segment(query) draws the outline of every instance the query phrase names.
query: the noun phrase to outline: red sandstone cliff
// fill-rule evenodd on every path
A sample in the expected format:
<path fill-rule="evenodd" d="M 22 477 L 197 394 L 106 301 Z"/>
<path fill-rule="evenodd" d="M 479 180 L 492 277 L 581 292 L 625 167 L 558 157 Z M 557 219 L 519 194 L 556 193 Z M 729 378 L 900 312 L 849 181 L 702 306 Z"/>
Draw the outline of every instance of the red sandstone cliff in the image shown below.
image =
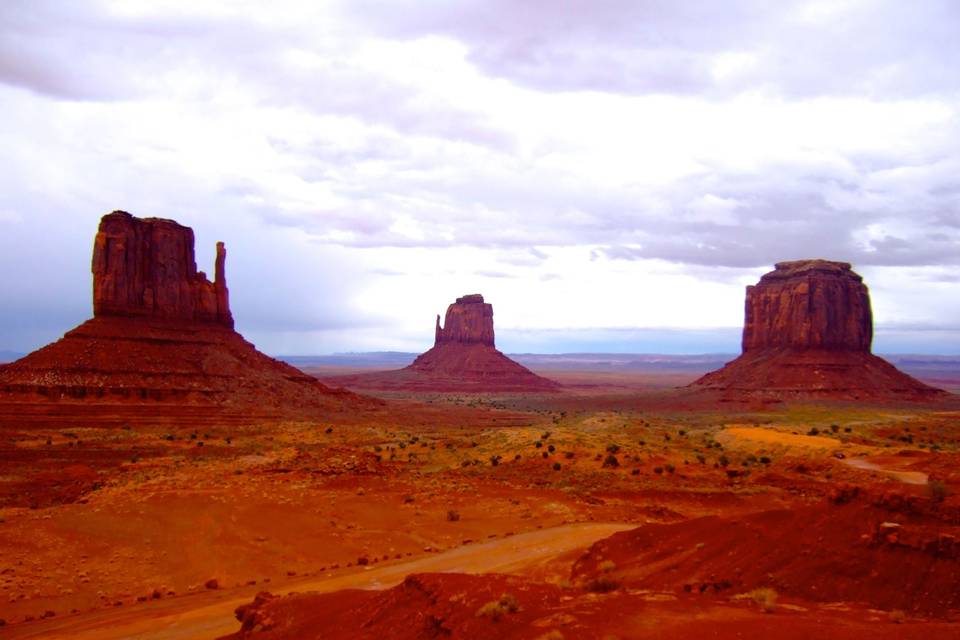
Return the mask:
<path fill-rule="evenodd" d="M 455 303 L 448 306 L 443 328 L 440 324 L 440 318 L 438 314 L 435 335 L 435 346 L 443 344 L 480 344 L 494 347 L 493 309 L 491 304 L 485 303 L 482 294 L 472 294 L 457 298 Z"/>
<path fill-rule="evenodd" d="M 115 211 L 102 217 L 95 239 L 92 263 L 94 316 L 144 316 L 193 322 L 213 323 L 232 328 L 233 320 L 230 310 L 225 273 L 226 250 L 222 242 L 217 243 L 214 283 L 209 282 L 203 271 L 198 272 L 194 254 L 194 235 L 192 230 L 172 220 L 154 218 L 140 219 L 122 211 Z"/>
<path fill-rule="evenodd" d="M 851 264 L 822 260 L 780 262 L 755 285 L 747 287 L 741 356 L 718 371 L 711 372 L 693 383 L 694 387 L 719 390 L 729 395 L 816 396 L 831 398 L 903 397 L 921 399 L 943 394 L 903 373 L 884 360 L 871 354 L 873 328 L 869 293 L 860 276 L 851 270 Z"/>
<path fill-rule="evenodd" d="M 380 403 L 328 387 L 290 365 L 264 355 L 234 330 L 226 285 L 224 245 L 218 242 L 214 283 L 195 267 L 193 230 L 171 220 L 137 218 L 119 210 L 103 217 L 94 243 L 93 260 L 94 317 L 65 334 L 63 338 L 15 362 L 0 366 L 0 419 L 24 420 L 29 412 L 46 417 L 50 403 L 63 404 L 71 416 L 87 415 L 97 406 L 107 407 L 105 416 L 118 416 L 118 404 L 134 419 L 144 418 L 145 411 L 131 413 L 128 404 L 150 402 L 157 416 L 189 414 L 190 419 L 219 418 L 226 410 L 249 417 L 369 407 Z"/>
<path fill-rule="evenodd" d="M 872 315 L 868 291 L 860 276 L 852 271 L 850 264 L 819 259 L 776 263 L 774 271 L 764 274 L 758 284 L 747 287 L 745 318 L 742 347 L 744 352 L 766 348 L 838 349 L 869 352 L 872 340 Z"/>
<path fill-rule="evenodd" d="M 534 373 L 506 356 L 495 348 L 492 304 L 485 302 L 482 295 L 473 294 L 461 297 L 448 307 L 443 326 L 438 315 L 435 330 L 435 344 L 431 349 L 417 357 L 412 364 L 401 370 L 329 378 L 331 382 L 351 388 L 418 391 L 531 392 L 556 390 L 560 385 Z"/>

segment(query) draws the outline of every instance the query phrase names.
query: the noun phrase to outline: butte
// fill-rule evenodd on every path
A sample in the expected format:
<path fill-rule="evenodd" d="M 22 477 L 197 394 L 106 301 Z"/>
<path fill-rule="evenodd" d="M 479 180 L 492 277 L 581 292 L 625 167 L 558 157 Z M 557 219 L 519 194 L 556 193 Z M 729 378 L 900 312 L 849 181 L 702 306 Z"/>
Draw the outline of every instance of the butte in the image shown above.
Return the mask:
<path fill-rule="evenodd" d="M 242 420 L 285 415 L 316 415 L 331 411 L 346 411 L 376 402 L 342 390 L 333 390 L 293 367 L 264 355 L 234 330 L 225 273 L 226 251 L 223 243 L 217 243 L 214 282 L 196 268 L 193 230 L 172 220 L 153 218 L 141 219 L 119 210 L 102 217 L 93 247 L 93 317 L 65 334 L 61 339 L 7 365 L 0 366 L 0 421 L 54 421 L 58 416 L 101 423 L 139 419 L 223 419 L 229 416 Z"/>
<path fill-rule="evenodd" d="M 434 346 L 416 358 L 413 363 L 401 370 L 337 377 L 328 380 L 348 387 L 393 390 L 472 392 L 530 392 L 553 391 L 559 389 L 560 384 L 536 374 L 506 356 L 495 347 L 493 308 L 479 293 L 461 297 L 448 307 L 443 326 L 437 315 Z"/>
<path fill-rule="evenodd" d="M 869 292 L 861 276 L 852 271 L 850 264 L 816 259 L 776 263 L 775 270 L 763 275 L 758 284 L 747 287 L 741 355 L 718 370 L 707 374 L 691 384 L 692 388 L 719 391 L 729 400 L 758 398 L 787 399 L 798 397 L 850 400 L 864 399 L 929 400 L 946 394 L 941 390 L 928 386 L 900 371 L 888 362 L 872 354 L 873 323 Z"/>

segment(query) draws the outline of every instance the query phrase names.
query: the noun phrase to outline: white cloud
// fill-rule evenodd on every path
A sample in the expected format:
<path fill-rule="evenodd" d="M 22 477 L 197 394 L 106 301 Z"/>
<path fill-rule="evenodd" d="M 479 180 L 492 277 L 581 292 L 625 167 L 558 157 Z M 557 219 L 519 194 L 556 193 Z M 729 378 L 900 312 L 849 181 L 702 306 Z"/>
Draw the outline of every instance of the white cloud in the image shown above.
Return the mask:
<path fill-rule="evenodd" d="M 0 177 L 0 220 L 5 232 L 0 267 L 10 270 L 33 259 L 39 243 L 57 252 L 56 267 L 38 266 L 29 285 L 0 283 L 3 300 L 35 290 L 57 292 L 54 316 L 71 320 L 87 312 L 89 244 L 99 215 L 115 208 L 175 218 L 196 228 L 204 261 L 215 239 L 227 239 L 240 326 L 273 351 L 333 351 L 421 344 L 431 336 L 432 320 L 457 295 L 479 289 L 496 304 L 498 324 L 506 330 L 734 326 L 741 322 L 743 287 L 777 260 L 818 256 L 855 262 L 877 293 L 878 322 L 935 323 L 960 285 L 944 276 L 960 263 L 960 88 L 955 71 L 960 62 L 952 3 L 724 3 L 572 2 L 565 13 L 536 2 L 286 3 L 268 12 L 251 3 L 62 3 L 9 1 L 0 8 L 0 137 L 9 165 Z M 0 325 L 0 348 L 23 348 L 24 332 Z M 51 310 L 21 298 L 25 314 Z M 262 288 L 264 277 L 283 286 Z"/>

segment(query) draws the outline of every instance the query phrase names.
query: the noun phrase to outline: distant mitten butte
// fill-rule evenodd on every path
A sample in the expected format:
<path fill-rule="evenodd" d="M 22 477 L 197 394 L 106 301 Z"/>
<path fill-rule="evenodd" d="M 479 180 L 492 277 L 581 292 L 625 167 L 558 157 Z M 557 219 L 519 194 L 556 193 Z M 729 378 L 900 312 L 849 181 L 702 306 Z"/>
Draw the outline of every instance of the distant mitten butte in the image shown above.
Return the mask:
<path fill-rule="evenodd" d="M 440 316 L 437 314 L 435 340 L 435 346 L 443 344 L 480 344 L 494 347 L 493 309 L 491 304 L 485 303 L 482 294 L 471 294 L 457 298 L 456 302 L 448 306 L 443 327 L 440 323 Z"/>
<path fill-rule="evenodd" d="M 838 399 L 891 398 L 923 399 L 944 394 L 940 390 L 932 388 L 897 370 L 893 365 L 871 353 L 873 330 L 869 293 L 861 277 L 851 270 L 851 264 L 822 260 L 802 260 L 777 263 L 774 271 L 764 274 L 757 285 L 747 286 L 742 349 L 742 355 L 719 370 L 709 373 L 693 383 L 692 387 L 722 391 L 730 399 L 741 397 L 782 397 L 813 396 Z"/>
<path fill-rule="evenodd" d="M 102 217 L 95 239 L 92 263 L 94 308 L 94 316 L 142 316 L 191 322 L 212 323 L 232 328 L 233 320 L 229 307 L 229 297 L 224 270 L 226 253 L 223 243 L 217 243 L 214 283 L 209 282 L 202 271 L 198 272 L 194 252 L 194 237 L 192 229 L 171 220 L 156 218 L 141 219 L 123 211 L 115 211 Z"/>

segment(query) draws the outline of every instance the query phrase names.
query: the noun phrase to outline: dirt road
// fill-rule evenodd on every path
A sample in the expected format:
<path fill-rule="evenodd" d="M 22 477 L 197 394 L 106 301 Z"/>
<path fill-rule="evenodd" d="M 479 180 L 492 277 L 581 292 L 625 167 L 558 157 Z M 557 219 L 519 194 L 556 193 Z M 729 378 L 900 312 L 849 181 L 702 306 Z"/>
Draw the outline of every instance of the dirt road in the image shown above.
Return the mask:
<path fill-rule="evenodd" d="M 344 589 L 384 589 L 399 583 L 409 574 L 426 572 L 503 573 L 518 572 L 575 549 L 585 547 L 597 540 L 637 525 L 588 523 L 561 526 L 517 535 L 492 541 L 464 546 L 441 553 L 403 563 L 373 567 L 347 574 L 311 578 L 285 584 L 276 592 L 301 591 L 329 592 Z M 232 632 L 240 628 L 232 613 L 237 606 L 249 602 L 257 588 L 224 592 L 210 592 L 105 611 L 98 611 L 7 628 L 0 635 L 5 638 L 34 639 L 108 640 L 115 639 L 167 640 L 210 639 Z"/>

